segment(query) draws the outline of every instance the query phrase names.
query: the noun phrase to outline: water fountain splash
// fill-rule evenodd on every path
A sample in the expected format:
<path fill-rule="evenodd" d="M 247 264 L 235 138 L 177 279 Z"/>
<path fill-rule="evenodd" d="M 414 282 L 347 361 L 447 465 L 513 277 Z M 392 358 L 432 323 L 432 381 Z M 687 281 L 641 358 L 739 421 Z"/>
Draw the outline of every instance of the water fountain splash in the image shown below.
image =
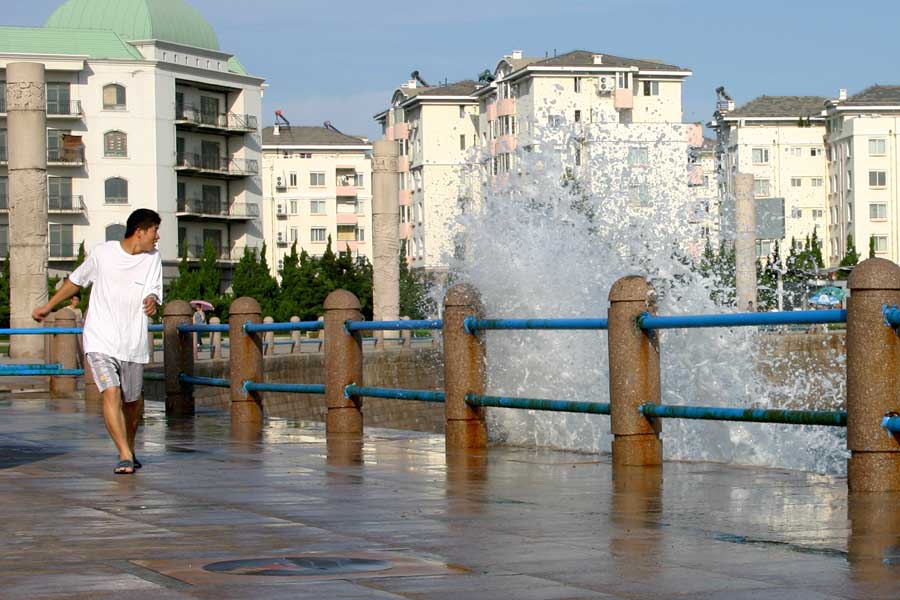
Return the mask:
<path fill-rule="evenodd" d="M 642 137 L 652 166 L 629 165 L 628 143 L 604 144 L 603 123 L 586 132 L 579 125 L 536 133 L 529 151 L 518 150 L 514 172 L 481 182 L 480 201 L 455 222 L 455 231 L 464 233 L 466 256 L 451 261 L 451 280 L 471 282 L 481 290 L 488 317 L 605 317 L 610 287 L 618 278 L 636 273 L 651 279 L 658 293 L 660 315 L 715 313 L 727 310 L 709 299 L 714 283 L 696 271 L 684 250 L 684 241 L 697 236 L 687 221 L 691 202 L 684 180 L 686 146 L 671 143 L 680 133 L 660 125 L 653 135 Z M 813 390 L 821 390 L 814 408 L 825 410 L 841 408 L 843 376 L 823 374 L 815 365 L 799 365 L 789 357 L 767 353 L 759 343 L 763 334 L 749 328 L 660 331 L 663 404 L 793 408 Z M 609 402 L 608 359 L 605 332 L 488 332 L 488 394 Z M 670 419 L 663 421 L 664 458 L 784 467 L 826 473 L 843 473 L 847 456 L 844 429 L 704 422 Z M 489 429 L 492 439 L 515 445 L 535 445 L 590 452 L 610 452 L 611 437 L 607 417 L 500 409 L 489 410 Z M 589 148 L 591 156 L 574 172 L 563 165 L 573 163 L 578 148 Z M 636 180 L 643 183 L 623 189 L 619 182 Z"/>

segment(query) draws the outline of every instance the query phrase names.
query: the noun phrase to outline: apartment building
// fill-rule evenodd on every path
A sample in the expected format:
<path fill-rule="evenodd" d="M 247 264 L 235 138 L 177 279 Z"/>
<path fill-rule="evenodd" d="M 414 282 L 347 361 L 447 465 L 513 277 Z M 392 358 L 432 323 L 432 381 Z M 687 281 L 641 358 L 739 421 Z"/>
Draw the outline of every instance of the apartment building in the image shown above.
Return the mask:
<path fill-rule="evenodd" d="M 182 251 L 189 260 L 198 260 L 205 242 L 211 242 L 217 253 L 226 287 L 245 246 L 261 246 L 259 207 L 259 128 L 263 79 L 250 75 L 233 54 L 221 51 L 215 31 L 198 12 L 181 0 L 162 3 L 145 0 L 70 0 L 62 4 L 40 28 L 0 27 L 0 81 L 9 62 L 42 62 L 46 67 L 50 272 L 71 272 L 80 242 L 89 250 L 100 241 L 122 238 L 128 215 L 137 208 L 155 209 L 162 217 L 160 246 L 166 279 L 173 276 Z M 7 151 L 6 129 L 5 86 L 0 86 L 0 252 L 5 255 L 10 232 L 7 217 Z"/>
<path fill-rule="evenodd" d="M 350 250 L 355 257 L 372 260 L 372 207 L 371 144 L 367 140 L 342 134 L 334 128 L 303 126 L 276 126 L 263 128 L 262 135 L 263 234 L 266 241 L 268 264 L 276 277 L 283 264 L 283 259 L 296 243 L 298 253 L 302 250 L 313 256 L 323 255 L 330 237 L 334 252 Z"/>
<path fill-rule="evenodd" d="M 395 91 L 389 108 L 374 116 L 381 125 L 386 139 L 399 141 L 400 148 L 400 238 L 405 247 L 410 266 L 436 272 L 446 271 L 448 257 L 456 252 L 453 222 L 472 198 L 475 148 L 478 142 L 478 102 L 472 95 L 479 85 L 473 80 L 430 86 L 414 72 L 414 77 Z"/>
<path fill-rule="evenodd" d="M 704 137 L 700 147 L 691 149 L 688 176 L 688 184 L 692 200 L 692 205 L 688 215 L 688 221 L 697 228 L 699 235 L 697 239 L 689 242 L 688 250 L 692 256 L 699 256 L 703 249 L 708 239 L 713 247 L 717 247 L 720 240 L 720 231 L 718 189 L 716 174 L 716 161 L 715 157 L 716 139 Z"/>
<path fill-rule="evenodd" d="M 869 239 L 873 239 L 876 256 L 900 263 L 900 206 L 898 202 L 898 170 L 900 158 L 898 150 L 900 119 L 900 85 L 874 85 L 849 98 L 843 89 L 837 98 L 827 101 L 825 115 L 825 134 L 827 166 L 828 200 L 827 207 L 831 218 L 827 238 L 827 253 L 831 264 L 837 264 L 845 254 L 847 236 L 852 234 L 855 246 L 862 256 L 868 256 Z"/>
<path fill-rule="evenodd" d="M 770 254 L 777 240 L 786 255 L 792 240 L 800 247 L 815 229 L 821 245 L 829 229 L 829 223 L 826 177 L 825 119 L 821 116 L 827 98 L 815 96 L 761 96 L 736 109 L 732 100 L 722 99 L 710 125 L 717 133 L 716 156 L 723 236 L 734 238 L 734 184 L 737 173 L 753 174 L 754 180 L 754 194 L 757 204 L 757 257 L 762 258 Z M 834 264 L 833 257 L 829 256 L 826 263 Z M 823 257 L 829 254 L 823 246 Z"/>

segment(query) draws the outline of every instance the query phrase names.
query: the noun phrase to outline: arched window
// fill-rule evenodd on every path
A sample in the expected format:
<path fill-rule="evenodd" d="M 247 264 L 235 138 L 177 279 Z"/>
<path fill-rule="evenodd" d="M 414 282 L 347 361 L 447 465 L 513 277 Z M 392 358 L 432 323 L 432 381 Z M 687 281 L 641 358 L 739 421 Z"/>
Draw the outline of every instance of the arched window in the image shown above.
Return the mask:
<path fill-rule="evenodd" d="M 125 226 L 118 224 L 113 224 L 105 227 L 105 237 L 106 241 L 122 241 L 126 230 Z"/>
<path fill-rule="evenodd" d="M 108 204 L 128 204 L 128 181 L 122 178 L 110 178 L 105 181 L 105 202 Z"/>
<path fill-rule="evenodd" d="M 121 131 L 110 131 L 104 134 L 104 157 L 127 157 L 127 135 Z"/>
<path fill-rule="evenodd" d="M 103 108 L 106 110 L 126 110 L 126 90 L 124 86 L 117 84 L 110 84 L 103 87 Z"/>

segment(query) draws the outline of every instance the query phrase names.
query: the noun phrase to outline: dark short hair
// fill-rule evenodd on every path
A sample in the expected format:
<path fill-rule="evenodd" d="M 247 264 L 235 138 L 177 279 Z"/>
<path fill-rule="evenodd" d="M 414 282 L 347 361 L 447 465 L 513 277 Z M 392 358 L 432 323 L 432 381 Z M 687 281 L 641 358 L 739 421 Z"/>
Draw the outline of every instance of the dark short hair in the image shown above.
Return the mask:
<path fill-rule="evenodd" d="M 124 238 L 130 238 L 139 229 L 144 230 L 160 225 L 161 221 L 159 214 L 152 210 L 142 208 L 134 211 L 130 214 L 127 220 Z"/>

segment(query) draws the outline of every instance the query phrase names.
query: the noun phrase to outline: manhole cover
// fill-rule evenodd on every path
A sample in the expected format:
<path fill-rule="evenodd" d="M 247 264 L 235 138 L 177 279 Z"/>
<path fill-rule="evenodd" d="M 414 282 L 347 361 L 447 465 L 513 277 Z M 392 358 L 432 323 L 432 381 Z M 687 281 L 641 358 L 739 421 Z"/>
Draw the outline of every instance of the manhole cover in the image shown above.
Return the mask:
<path fill-rule="evenodd" d="M 320 557 L 288 557 L 277 559 L 266 558 L 258 559 L 246 559 L 217 562 L 205 565 L 203 569 L 208 572 L 256 576 L 295 576 L 300 577 L 364 573 L 391 569 L 393 565 L 389 561 L 358 558 L 336 557 L 322 556 Z"/>

